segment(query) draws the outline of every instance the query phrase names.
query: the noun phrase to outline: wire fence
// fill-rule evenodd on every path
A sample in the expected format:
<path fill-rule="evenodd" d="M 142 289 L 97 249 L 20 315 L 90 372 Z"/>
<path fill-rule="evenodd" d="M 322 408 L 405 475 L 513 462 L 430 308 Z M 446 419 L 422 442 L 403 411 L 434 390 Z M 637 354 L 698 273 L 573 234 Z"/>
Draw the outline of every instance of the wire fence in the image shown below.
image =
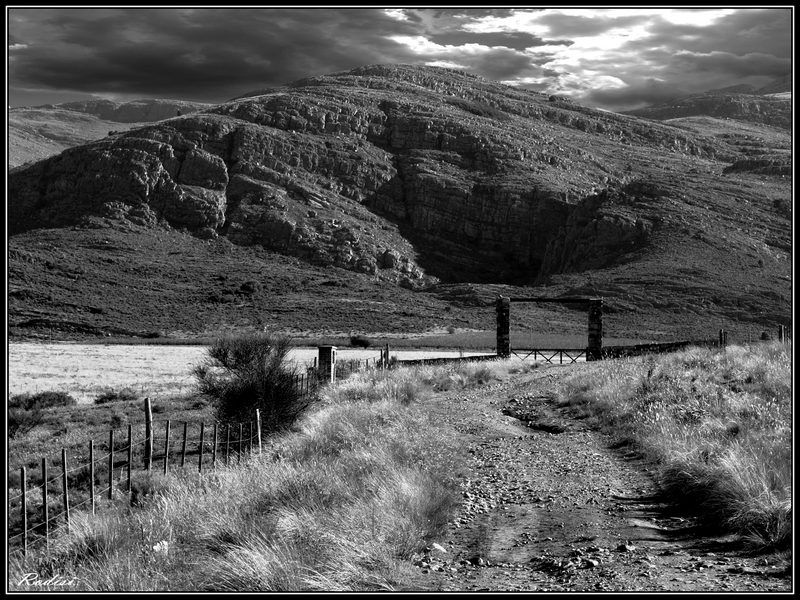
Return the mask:
<path fill-rule="evenodd" d="M 144 423 L 128 425 L 126 439 L 115 439 L 116 430 L 112 429 L 102 445 L 93 439 L 85 441 L 89 458 L 68 456 L 67 448 L 62 448 L 60 459 L 42 457 L 35 474 L 25 466 L 19 468 L 19 491 L 8 496 L 8 550 L 27 556 L 29 550 L 43 543 L 47 549 L 54 532 L 69 529 L 71 519 L 80 507 L 94 514 L 101 497 L 113 500 L 124 495 L 132 499 L 134 492 L 133 472 L 160 473 L 166 475 L 173 469 L 193 469 L 199 473 L 235 463 L 240 464 L 249 455 L 260 453 L 262 444 L 261 413 L 256 408 L 252 420 L 242 422 L 153 420 L 150 398 L 144 398 Z M 318 383 L 314 372 L 295 377 L 294 384 L 300 398 L 306 399 L 317 392 Z M 95 455 L 94 449 L 104 446 L 103 454 Z"/>

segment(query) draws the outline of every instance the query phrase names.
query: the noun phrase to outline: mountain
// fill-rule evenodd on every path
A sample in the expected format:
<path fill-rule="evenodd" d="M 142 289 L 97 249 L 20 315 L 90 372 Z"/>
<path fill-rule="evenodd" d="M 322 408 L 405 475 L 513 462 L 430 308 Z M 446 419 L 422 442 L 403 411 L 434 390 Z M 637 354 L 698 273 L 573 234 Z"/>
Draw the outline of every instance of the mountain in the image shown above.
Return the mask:
<path fill-rule="evenodd" d="M 752 94 L 732 93 L 706 93 L 679 98 L 660 105 L 626 112 L 625 114 L 662 121 L 677 118 L 696 116 L 707 116 L 724 119 L 730 119 L 763 124 L 790 130 L 792 122 L 792 109 L 791 98 Z"/>
<path fill-rule="evenodd" d="M 788 93 L 792 92 L 792 74 L 788 74 L 784 76 L 776 79 L 756 91 L 756 93 L 765 95 L 769 94 Z"/>
<path fill-rule="evenodd" d="M 8 129 L 9 167 L 13 168 L 57 154 L 68 148 L 106 137 L 110 131 L 124 131 L 143 124 L 194 112 L 212 106 L 198 103 L 168 100 L 143 100 L 121 103 L 103 100 L 42 105 L 35 107 L 20 107 L 10 108 L 8 113 L 9 125 Z"/>
<path fill-rule="evenodd" d="M 522 90 L 449 69 L 400 65 L 374 65 L 327 76 L 313 77 L 85 144 L 9 174 L 9 313 L 14 336 L 48 327 L 70 332 L 138 331 L 195 332 L 253 323 L 307 330 L 422 328 L 453 323 L 461 327 L 492 329 L 491 301 L 496 293 L 604 295 L 611 333 L 649 339 L 765 326 L 791 322 L 791 173 L 781 165 L 792 157 L 790 133 L 770 127 L 744 131 L 720 130 L 706 124 L 667 124 L 587 108 L 559 98 Z M 532 316 L 531 327 L 559 332 L 582 331 L 585 318 L 549 307 Z"/>
<path fill-rule="evenodd" d="M 627 111 L 625 114 L 661 121 L 684 117 L 703 116 L 765 124 L 790 130 L 792 125 L 791 82 L 791 74 L 777 79 L 758 89 L 748 84 L 736 85 L 707 91 L 703 93 L 680 97 L 658 105 Z"/>

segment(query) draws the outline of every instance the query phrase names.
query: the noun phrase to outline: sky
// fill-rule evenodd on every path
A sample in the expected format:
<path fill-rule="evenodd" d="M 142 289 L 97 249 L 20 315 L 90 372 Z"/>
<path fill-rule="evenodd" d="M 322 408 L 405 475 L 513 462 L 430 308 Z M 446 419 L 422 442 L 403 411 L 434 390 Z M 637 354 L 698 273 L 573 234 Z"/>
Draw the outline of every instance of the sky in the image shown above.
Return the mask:
<path fill-rule="evenodd" d="M 124 101 L 148 97 L 219 103 L 250 92 L 310 76 L 342 71 L 369 64 L 398 63 L 452 67 L 521 88 L 566 95 L 582 104 L 610 110 L 627 110 L 696 92 L 742 84 L 759 87 L 791 72 L 793 10 L 788 8 L 503 8 L 254 8 L 36 8 L 7 6 L 8 106 L 26 106 L 93 98 Z"/>

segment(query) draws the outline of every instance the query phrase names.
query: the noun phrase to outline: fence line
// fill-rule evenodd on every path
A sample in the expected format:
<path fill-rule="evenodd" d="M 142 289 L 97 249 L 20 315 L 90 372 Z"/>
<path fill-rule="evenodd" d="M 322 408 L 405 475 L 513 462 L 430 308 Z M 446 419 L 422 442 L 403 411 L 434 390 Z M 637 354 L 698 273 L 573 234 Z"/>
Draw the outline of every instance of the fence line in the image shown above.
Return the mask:
<path fill-rule="evenodd" d="M 20 482 L 21 492 L 7 499 L 10 516 L 12 507 L 19 501 L 21 531 L 9 535 L 8 542 L 21 540 L 21 548 L 10 548 L 11 552 L 20 551 L 27 557 L 29 548 L 43 542 L 48 552 L 51 532 L 56 531 L 62 516 L 65 530 L 69 532 L 71 514 L 77 509 L 89 505 L 94 516 L 97 498 L 106 494 L 109 500 L 114 500 L 114 493 L 124 481 L 124 492 L 132 494 L 132 474 L 135 448 L 142 445 L 145 462 L 138 467 L 137 471 L 152 472 L 152 461 L 157 458 L 164 461 L 164 473 L 168 473 L 170 460 L 170 419 L 165 419 L 164 454 L 156 455 L 153 447 L 157 438 L 156 429 L 159 422 L 153 420 L 150 399 L 145 397 L 145 437 L 134 442 L 133 423 L 128 424 L 128 439 L 121 447 L 115 443 L 115 429 L 109 429 L 108 453 L 95 457 L 95 440 L 89 440 L 89 460 L 71 467 L 67 465 L 67 448 L 61 448 L 61 469 L 57 476 L 48 479 L 48 462 L 55 459 L 41 458 L 41 485 L 27 486 L 30 474 L 25 466 L 20 467 Z M 256 449 L 261 455 L 262 447 L 262 427 L 260 411 L 256 411 L 255 420 L 248 422 L 247 438 L 244 434 L 244 423 L 238 423 L 239 435 L 231 440 L 231 424 L 213 420 L 213 437 L 211 443 L 205 440 L 205 420 L 184 422 L 180 459 L 180 466 L 185 472 L 187 456 L 198 455 L 196 467 L 201 475 L 205 466 L 216 470 L 221 443 L 225 445 L 225 466 L 230 465 L 231 441 L 235 444 L 237 464 L 242 462 L 244 454 L 252 455 Z M 293 382 L 302 399 L 317 392 L 318 385 L 310 369 L 307 374 L 298 375 Z M 33 526 L 28 517 L 29 497 L 41 489 L 40 521 Z M 95 465 L 104 463 L 107 459 L 107 485 L 97 490 Z M 200 424 L 199 442 L 190 449 L 189 424 Z M 85 490 L 78 479 L 70 482 L 70 475 L 88 472 L 89 480 Z M 54 498 L 61 501 L 63 510 L 51 515 L 50 504 Z M 225 425 L 227 434 L 224 440 L 218 434 L 219 425 Z M 207 445 L 211 445 L 210 461 L 204 460 Z M 74 495 L 88 493 L 87 497 L 73 501 Z M 121 465 L 116 458 L 117 452 L 125 457 Z M 114 477 L 117 468 L 123 469 L 119 478 Z M 48 486 L 60 481 L 60 486 L 54 484 L 49 491 Z M 127 477 L 122 476 L 127 470 Z"/>

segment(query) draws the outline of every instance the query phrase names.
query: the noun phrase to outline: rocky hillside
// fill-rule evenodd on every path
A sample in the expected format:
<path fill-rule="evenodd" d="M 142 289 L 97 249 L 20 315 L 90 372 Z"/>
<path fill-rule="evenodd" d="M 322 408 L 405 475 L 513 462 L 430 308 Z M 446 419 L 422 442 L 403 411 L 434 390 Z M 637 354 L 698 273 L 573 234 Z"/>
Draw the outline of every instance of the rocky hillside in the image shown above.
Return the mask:
<path fill-rule="evenodd" d="M 8 143 L 9 147 L 9 167 L 13 168 L 57 154 L 68 148 L 106 137 L 112 131 L 124 131 L 144 124 L 198 111 L 211 105 L 180 101 L 164 100 L 139 100 L 131 102 L 119 103 L 103 100 L 43 105 L 35 107 L 18 107 L 9 109 Z"/>
<path fill-rule="evenodd" d="M 592 292 L 615 297 L 616 311 L 678 311 L 689 297 L 694 311 L 730 315 L 756 307 L 762 321 L 789 320 L 791 283 L 780 279 L 791 272 L 790 182 L 777 173 L 735 165 L 780 151 L 783 135 L 776 131 L 744 152 L 739 138 L 590 109 L 559 98 L 505 86 L 457 71 L 431 67 L 379 65 L 299 81 L 189 115 L 115 134 L 14 172 L 9 179 L 8 223 L 11 235 L 29 241 L 37 229 L 113 227 L 188 231 L 200 241 L 226 240 L 236 247 L 256 246 L 322 267 L 337 267 L 367 279 L 442 294 L 442 284 L 511 284 L 543 287 L 545 293 Z M 711 280 L 723 271 L 732 273 L 729 282 Z M 749 271 L 757 258 L 761 275 Z M 739 285 L 753 280 L 756 290 Z"/>
<path fill-rule="evenodd" d="M 734 91 L 701 94 L 683 97 L 664 104 L 630 111 L 626 114 L 663 121 L 670 119 L 694 116 L 707 116 L 724 119 L 731 119 L 768 125 L 790 130 L 792 125 L 792 110 L 791 97 L 758 94 L 754 89 L 752 93 L 732 92 Z"/>

